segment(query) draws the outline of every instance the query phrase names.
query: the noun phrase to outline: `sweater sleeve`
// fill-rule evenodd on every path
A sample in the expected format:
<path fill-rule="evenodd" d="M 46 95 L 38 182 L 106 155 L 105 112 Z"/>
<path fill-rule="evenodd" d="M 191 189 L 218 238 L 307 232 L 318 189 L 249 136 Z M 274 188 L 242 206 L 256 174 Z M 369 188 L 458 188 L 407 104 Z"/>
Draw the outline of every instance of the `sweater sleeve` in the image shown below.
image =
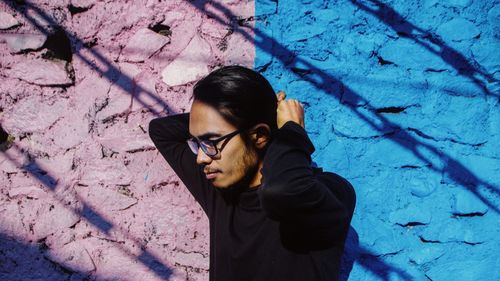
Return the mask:
<path fill-rule="evenodd" d="M 171 116 L 157 118 L 150 121 L 149 126 L 149 135 L 158 150 L 171 167 L 205 211 L 207 213 L 209 206 L 208 207 L 210 193 L 214 191 L 208 187 L 208 183 L 204 175 L 201 167 L 196 162 L 196 155 L 190 149 L 186 141 L 190 137 L 189 130 L 189 113 L 185 113 Z"/>
<path fill-rule="evenodd" d="M 314 147 L 303 128 L 296 123 L 290 121 L 273 134 L 273 138 L 265 156 L 262 171 L 262 187 L 260 191 L 261 203 L 264 210 L 270 218 L 282 222 L 281 227 L 295 232 L 295 236 L 300 236 L 328 241 L 336 237 L 343 239 L 347 233 L 354 209 L 355 197 L 353 188 L 346 180 L 335 174 L 323 172 L 312 168 L 310 155 L 314 152 Z"/>

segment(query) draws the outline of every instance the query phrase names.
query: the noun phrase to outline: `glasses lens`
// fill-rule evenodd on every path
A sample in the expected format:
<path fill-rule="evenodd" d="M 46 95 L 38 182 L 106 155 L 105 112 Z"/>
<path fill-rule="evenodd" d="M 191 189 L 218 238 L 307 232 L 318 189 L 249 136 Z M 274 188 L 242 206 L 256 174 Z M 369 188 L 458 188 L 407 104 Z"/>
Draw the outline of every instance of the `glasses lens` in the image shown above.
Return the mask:
<path fill-rule="evenodd" d="M 192 152 L 196 155 L 198 154 L 199 147 L 198 142 L 194 139 L 193 138 L 188 140 L 187 141 L 188 145 Z"/>
<path fill-rule="evenodd" d="M 217 150 L 215 146 L 213 146 L 213 143 L 209 142 L 201 141 L 200 146 L 201 144 L 202 149 L 207 156 L 215 156 L 217 154 Z"/>

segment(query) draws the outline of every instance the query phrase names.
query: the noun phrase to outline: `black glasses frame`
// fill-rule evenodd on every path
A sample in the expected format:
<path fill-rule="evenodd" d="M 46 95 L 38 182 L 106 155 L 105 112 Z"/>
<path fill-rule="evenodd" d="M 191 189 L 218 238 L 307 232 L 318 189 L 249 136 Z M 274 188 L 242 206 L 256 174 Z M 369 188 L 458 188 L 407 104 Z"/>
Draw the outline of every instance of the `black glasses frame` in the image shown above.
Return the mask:
<path fill-rule="evenodd" d="M 210 157 L 214 157 L 218 155 L 232 138 L 242 132 L 244 130 L 237 130 L 235 131 L 220 137 L 214 140 L 200 140 L 194 136 L 187 141 L 190 148 L 197 155 L 200 147 L 206 155 Z M 210 152 L 209 147 L 214 147 L 214 152 Z M 219 150 L 218 145 L 222 141 L 224 141 Z"/>

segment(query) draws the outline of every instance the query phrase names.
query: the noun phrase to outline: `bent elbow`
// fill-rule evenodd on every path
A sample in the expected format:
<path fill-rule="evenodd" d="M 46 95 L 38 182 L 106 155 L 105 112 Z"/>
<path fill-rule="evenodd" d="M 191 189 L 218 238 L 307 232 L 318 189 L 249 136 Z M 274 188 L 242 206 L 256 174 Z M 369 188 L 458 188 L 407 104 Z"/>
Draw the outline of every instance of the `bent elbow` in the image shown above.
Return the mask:
<path fill-rule="evenodd" d="M 259 191 L 260 200 L 262 208 L 269 218 L 276 220 L 282 220 L 285 216 L 285 214 L 289 213 L 288 206 L 289 204 L 286 203 L 285 184 L 273 184 L 272 186 L 266 185 Z"/>
<path fill-rule="evenodd" d="M 150 120 L 148 126 L 148 133 L 151 139 L 153 139 L 156 134 L 158 123 L 157 125 L 158 119 L 159 118 L 155 118 L 155 119 Z"/>
<path fill-rule="evenodd" d="M 278 220 L 285 220 L 288 218 L 293 218 L 299 210 L 304 210 L 313 209 L 318 202 L 318 200 L 316 192 L 310 192 L 314 190 L 315 182 L 309 179 L 305 180 L 290 182 L 282 181 L 270 182 L 265 184 L 260 191 L 260 196 L 261 206 L 266 213 L 271 219 Z"/>

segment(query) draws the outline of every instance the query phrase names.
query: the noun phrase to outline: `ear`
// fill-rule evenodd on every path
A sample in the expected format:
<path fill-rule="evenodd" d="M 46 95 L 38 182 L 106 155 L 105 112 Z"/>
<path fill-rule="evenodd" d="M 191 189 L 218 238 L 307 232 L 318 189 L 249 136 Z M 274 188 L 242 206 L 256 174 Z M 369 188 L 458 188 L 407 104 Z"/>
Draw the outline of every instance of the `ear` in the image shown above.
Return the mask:
<path fill-rule="evenodd" d="M 261 149 L 265 147 L 268 143 L 270 140 L 271 130 L 270 128 L 267 124 L 261 123 L 257 125 L 255 125 L 253 130 L 251 134 L 251 137 L 252 141 L 257 149 Z"/>

